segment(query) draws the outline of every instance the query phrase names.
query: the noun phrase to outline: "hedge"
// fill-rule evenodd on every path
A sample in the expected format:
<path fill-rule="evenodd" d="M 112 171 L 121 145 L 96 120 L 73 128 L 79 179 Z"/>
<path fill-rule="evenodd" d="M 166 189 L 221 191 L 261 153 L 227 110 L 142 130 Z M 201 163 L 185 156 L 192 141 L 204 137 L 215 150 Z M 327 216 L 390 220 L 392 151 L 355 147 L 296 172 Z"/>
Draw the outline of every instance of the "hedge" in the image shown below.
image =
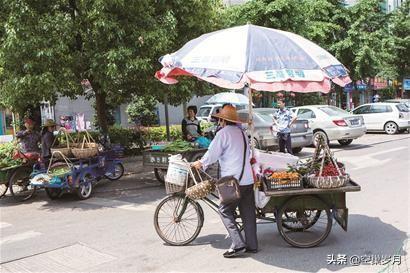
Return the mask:
<path fill-rule="evenodd" d="M 125 148 L 126 152 L 131 153 L 140 151 L 143 147 L 152 144 L 156 142 L 166 141 L 166 126 L 150 127 L 145 127 L 139 131 L 134 128 L 125 128 L 114 126 L 109 129 L 108 134 L 112 144 L 113 143 L 119 144 Z M 170 133 L 171 141 L 182 139 L 182 131 L 180 125 L 171 125 L 170 128 Z M 77 139 L 82 140 L 85 133 L 81 132 L 82 133 L 72 133 L 70 134 L 73 139 Z M 96 131 L 89 132 L 94 139 L 97 142 L 101 134 Z M 202 129 L 208 128 L 213 124 L 202 122 Z"/>

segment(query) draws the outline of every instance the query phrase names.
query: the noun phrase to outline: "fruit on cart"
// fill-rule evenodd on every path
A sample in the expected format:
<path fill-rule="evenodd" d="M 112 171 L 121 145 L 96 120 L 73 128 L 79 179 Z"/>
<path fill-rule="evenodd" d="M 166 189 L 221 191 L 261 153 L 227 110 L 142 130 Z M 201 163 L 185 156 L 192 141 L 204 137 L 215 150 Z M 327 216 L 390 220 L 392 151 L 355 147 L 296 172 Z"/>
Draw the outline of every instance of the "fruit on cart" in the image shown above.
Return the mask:
<path fill-rule="evenodd" d="M 339 173 L 337 169 L 334 165 L 335 164 L 329 163 L 324 166 L 322 172 L 322 176 L 338 176 L 339 174 Z M 340 168 L 340 164 L 338 162 L 339 169 L 341 174 L 344 175 L 346 175 L 345 174 L 344 170 Z M 317 175 L 315 176 L 319 176 L 320 172 L 320 170 L 317 170 L 315 174 Z"/>
<path fill-rule="evenodd" d="M 54 177 L 63 176 L 71 171 L 71 169 L 67 166 L 61 166 L 54 168 L 50 169 L 49 173 L 49 176 Z"/>
<path fill-rule="evenodd" d="M 299 174 L 296 172 L 292 172 L 282 171 L 280 172 L 276 172 L 272 173 L 270 177 L 271 179 L 288 180 L 295 180 L 299 179 Z"/>
<path fill-rule="evenodd" d="M 0 144 L 0 169 L 3 168 L 19 165 L 23 164 L 21 159 L 13 159 L 13 155 L 15 148 L 14 144 L 12 143 L 7 143 L 3 144 Z"/>
<path fill-rule="evenodd" d="M 194 148 L 190 142 L 185 141 L 181 140 L 177 140 L 165 146 L 164 151 L 167 152 L 184 152 L 189 151 L 194 149 Z"/>

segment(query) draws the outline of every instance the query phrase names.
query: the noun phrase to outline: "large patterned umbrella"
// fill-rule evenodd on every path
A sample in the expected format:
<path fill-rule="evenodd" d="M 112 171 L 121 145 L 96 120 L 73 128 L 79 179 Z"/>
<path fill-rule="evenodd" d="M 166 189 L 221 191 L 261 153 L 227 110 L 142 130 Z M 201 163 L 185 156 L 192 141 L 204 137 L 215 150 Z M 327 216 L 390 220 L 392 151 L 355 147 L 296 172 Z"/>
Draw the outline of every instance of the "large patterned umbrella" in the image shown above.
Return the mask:
<path fill-rule="evenodd" d="M 160 58 L 163 68 L 156 73 L 156 77 L 163 82 L 169 84 L 175 84 L 177 76 L 193 76 L 212 83 L 223 88 L 238 89 L 248 86 L 253 90 L 268 91 L 321 92 L 327 93 L 330 89 L 332 81 L 342 87 L 351 82 L 346 68 L 333 56 L 327 51 L 310 41 L 298 35 L 288 32 L 248 24 L 246 25 L 221 30 L 206 34 L 188 42 L 180 49 L 172 54 L 168 54 Z"/>

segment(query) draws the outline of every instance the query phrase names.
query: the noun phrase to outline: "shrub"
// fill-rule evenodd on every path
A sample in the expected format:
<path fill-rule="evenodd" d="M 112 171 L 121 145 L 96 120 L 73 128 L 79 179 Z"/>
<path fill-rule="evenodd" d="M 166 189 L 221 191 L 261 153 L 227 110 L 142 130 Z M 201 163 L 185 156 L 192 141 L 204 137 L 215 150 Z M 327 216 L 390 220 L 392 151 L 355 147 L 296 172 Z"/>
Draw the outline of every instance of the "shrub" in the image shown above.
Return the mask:
<path fill-rule="evenodd" d="M 146 127 L 139 131 L 134 128 L 125 128 L 114 126 L 109 128 L 108 134 L 112 144 L 119 144 L 124 147 L 126 153 L 133 153 L 136 151 L 140 151 L 148 144 L 152 142 L 157 142 L 166 141 L 166 126 L 152 127 Z M 170 132 L 171 140 L 177 140 L 182 139 L 182 133 L 180 125 L 170 126 Z M 80 132 L 78 133 L 70 133 L 70 135 L 75 142 L 81 143 L 86 132 Z M 101 135 L 99 131 L 93 131 L 89 132 L 92 138 L 96 141 L 98 141 Z M 66 141 L 62 138 L 62 142 Z"/>

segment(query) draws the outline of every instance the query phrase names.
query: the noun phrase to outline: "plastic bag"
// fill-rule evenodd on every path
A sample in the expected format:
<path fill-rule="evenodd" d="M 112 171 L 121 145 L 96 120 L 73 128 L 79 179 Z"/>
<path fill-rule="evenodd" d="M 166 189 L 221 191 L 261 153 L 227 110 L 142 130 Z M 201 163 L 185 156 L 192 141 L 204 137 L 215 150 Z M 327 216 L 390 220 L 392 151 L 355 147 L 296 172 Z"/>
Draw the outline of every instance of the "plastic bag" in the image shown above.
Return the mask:
<path fill-rule="evenodd" d="M 195 140 L 196 144 L 197 142 L 199 146 L 201 148 L 208 148 L 211 142 L 212 141 L 207 138 L 202 136 L 200 137 L 199 137 Z"/>
<path fill-rule="evenodd" d="M 265 192 L 258 190 L 260 189 L 256 189 L 254 190 L 255 200 L 255 206 L 261 209 L 265 207 L 269 201 L 271 197 L 270 196 L 266 196 Z"/>

